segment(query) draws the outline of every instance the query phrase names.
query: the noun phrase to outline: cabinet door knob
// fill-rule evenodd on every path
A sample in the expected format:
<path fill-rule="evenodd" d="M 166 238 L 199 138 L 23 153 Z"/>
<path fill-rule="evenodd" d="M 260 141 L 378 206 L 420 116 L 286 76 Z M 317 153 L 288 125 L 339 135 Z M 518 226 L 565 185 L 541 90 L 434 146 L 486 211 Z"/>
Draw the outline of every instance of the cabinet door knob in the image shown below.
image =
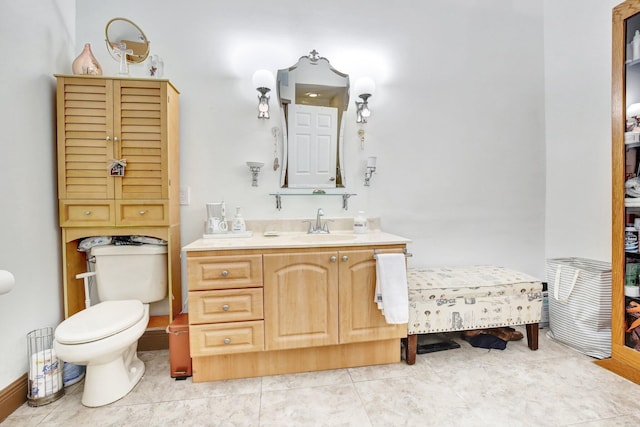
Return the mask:
<path fill-rule="evenodd" d="M 224 272 L 223 270 L 221 274 L 222 276 L 223 277 L 227 277 L 228 275 L 228 271 L 224 270 Z"/>
<path fill-rule="evenodd" d="M 335 262 L 337 261 L 337 257 L 336 256 L 332 256 L 330 259 L 331 262 Z"/>
<path fill-rule="evenodd" d="M 224 342 L 225 345 L 227 345 L 231 343 L 231 342 L 230 338 L 225 338 L 223 342 Z"/>
<path fill-rule="evenodd" d="M 347 262 L 348 260 L 348 256 L 344 255 L 342 258 L 343 263 L 344 262 Z"/>
<path fill-rule="evenodd" d="M 114 141 L 116 144 L 119 140 L 118 137 L 114 137 Z"/>
<path fill-rule="evenodd" d="M 229 310 L 229 306 L 228 304 L 224 304 L 222 307 L 223 311 L 227 311 Z"/>
<path fill-rule="evenodd" d="M 88 215 L 87 216 L 91 214 L 91 211 L 88 210 L 84 212 L 84 215 Z"/>
<path fill-rule="evenodd" d="M 144 210 L 143 210 L 139 211 L 140 216 L 141 215 L 143 215 L 147 212 Z"/>
<path fill-rule="evenodd" d="M 111 140 L 110 136 L 107 135 L 105 139 L 106 141 L 110 141 Z"/>

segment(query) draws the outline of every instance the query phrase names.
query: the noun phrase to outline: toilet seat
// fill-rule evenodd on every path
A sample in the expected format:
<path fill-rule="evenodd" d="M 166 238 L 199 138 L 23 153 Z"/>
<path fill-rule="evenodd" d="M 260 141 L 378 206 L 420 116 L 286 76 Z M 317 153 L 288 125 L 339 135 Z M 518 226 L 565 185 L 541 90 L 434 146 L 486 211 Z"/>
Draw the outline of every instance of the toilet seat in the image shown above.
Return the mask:
<path fill-rule="evenodd" d="M 55 330 L 55 338 L 59 343 L 66 344 L 81 344 L 100 340 L 118 333 L 136 324 L 145 314 L 144 306 L 140 300 L 120 300 L 118 301 L 105 301 L 90 307 L 73 315 L 61 323 Z"/>

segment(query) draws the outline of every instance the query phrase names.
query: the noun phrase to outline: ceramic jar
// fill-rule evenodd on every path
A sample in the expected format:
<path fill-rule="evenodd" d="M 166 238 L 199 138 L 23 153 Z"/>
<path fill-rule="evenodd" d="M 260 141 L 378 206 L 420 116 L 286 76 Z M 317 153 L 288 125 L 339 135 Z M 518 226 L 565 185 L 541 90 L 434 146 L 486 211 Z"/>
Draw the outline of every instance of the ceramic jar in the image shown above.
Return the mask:
<path fill-rule="evenodd" d="M 92 53 L 90 44 L 86 43 L 83 50 L 77 58 L 73 61 L 72 66 L 72 71 L 74 75 L 95 75 L 99 76 L 102 75 L 102 68 Z"/>

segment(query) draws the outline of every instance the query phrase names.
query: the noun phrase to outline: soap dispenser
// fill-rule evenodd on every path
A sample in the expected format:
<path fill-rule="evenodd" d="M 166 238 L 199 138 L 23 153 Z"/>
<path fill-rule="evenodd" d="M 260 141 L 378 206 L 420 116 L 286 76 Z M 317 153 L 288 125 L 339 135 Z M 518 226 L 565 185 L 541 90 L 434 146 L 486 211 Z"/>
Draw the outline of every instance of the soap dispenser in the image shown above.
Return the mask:
<path fill-rule="evenodd" d="M 366 217 L 364 211 L 358 211 L 358 215 L 354 218 L 353 230 L 355 234 L 364 234 L 368 232 L 368 222 Z"/>
<path fill-rule="evenodd" d="M 241 207 L 236 207 L 236 213 L 232 223 L 232 232 L 235 233 L 242 233 L 246 232 L 246 225 L 244 220 L 241 214 Z"/>

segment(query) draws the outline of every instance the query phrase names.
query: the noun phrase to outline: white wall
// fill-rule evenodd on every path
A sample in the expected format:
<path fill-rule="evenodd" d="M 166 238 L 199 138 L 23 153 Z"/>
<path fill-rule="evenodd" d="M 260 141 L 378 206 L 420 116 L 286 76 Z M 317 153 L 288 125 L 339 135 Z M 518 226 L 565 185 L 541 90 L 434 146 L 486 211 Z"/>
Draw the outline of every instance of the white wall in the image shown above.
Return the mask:
<path fill-rule="evenodd" d="M 104 26 L 111 17 L 126 16 L 139 24 L 152 42 L 152 52 L 164 58 L 166 75 L 181 91 L 181 182 L 191 187 L 191 205 L 182 208 L 182 237 L 185 244 L 201 236 L 206 202 L 224 199 L 229 207 L 242 206 L 246 218 L 312 218 L 317 207 L 323 207 L 328 216 L 353 216 L 360 208 L 373 216 L 381 216 L 385 230 L 412 238 L 413 265 L 463 264 L 491 263 L 511 266 L 539 276 L 544 270 L 544 106 L 542 8 L 540 3 L 502 0 L 405 2 L 370 1 L 364 8 L 361 3 L 329 0 L 312 12 L 306 3 L 292 0 L 274 2 L 254 1 L 217 2 L 193 0 L 180 7 L 168 0 L 112 1 L 78 1 L 77 50 L 87 41 L 108 75 L 117 72 L 117 65 L 104 48 Z M 345 130 L 349 190 L 359 194 L 351 199 L 349 212 L 342 211 L 338 198 L 285 198 L 280 213 L 268 193 L 277 190 L 278 174 L 268 167 L 259 175 L 260 187 L 251 187 L 247 159 L 273 164 L 271 127 L 279 124 L 279 113 L 274 111 L 271 121 L 257 120 L 257 93 L 251 84 L 252 73 L 261 67 L 275 70 L 291 65 L 314 47 L 338 69 L 351 75 L 354 82 L 361 75 L 372 75 L 379 89 L 370 102 L 373 114 L 365 128 L 367 136 L 365 151 L 360 151 L 352 101 Z M 365 157 L 378 156 L 378 169 L 369 188 L 363 186 Z M 131 74 L 142 74 L 142 67 L 132 67 Z"/>
<path fill-rule="evenodd" d="M 229 206 L 243 205 L 246 218 L 311 217 L 320 205 L 331 216 L 353 216 L 360 208 L 383 219 L 384 229 L 412 238 L 412 266 L 491 263 L 513 267 L 543 278 L 546 256 L 577 255 L 604 259 L 609 256 L 609 127 L 610 1 L 548 1 L 543 3 L 520 0 L 469 0 L 390 3 L 382 0 L 361 3 L 327 0 L 314 12 L 303 2 L 242 0 L 231 2 L 200 0 L 178 3 L 167 0 L 108 1 L 30 0 L 4 3 L 0 25 L 0 47 L 7 60 L 0 73 L 4 98 L 0 104 L 5 140 L 0 145 L 2 160 L 0 266 L 15 272 L 19 287 L 0 299 L 2 346 L 0 353 L 0 390 L 26 371 L 24 335 L 32 329 L 55 325 L 61 318 L 59 234 L 57 224 L 53 73 L 70 73 L 70 63 L 87 41 L 108 75 L 116 74 L 117 66 L 104 47 L 104 26 L 111 17 L 126 16 L 140 24 L 152 41 L 152 52 L 164 57 L 166 74 L 181 91 L 181 178 L 192 190 L 191 206 L 182 207 L 183 244 L 199 237 L 206 202 L 225 199 Z M 250 77 L 257 68 L 279 69 L 289 65 L 314 48 L 354 79 L 371 74 L 379 88 L 370 103 L 374 115 L 366 126 L 367 140 L 364 152 L 359 147 L 353 102 L 348 113 L 346 130 L 349 190 L 358 194 L 344 213 L 337 198 L 287 198 L 280 213 L 268 193 L 277 190 L 278 174 L 265 167 L 258 188 L 251 187 L 246 160 L 273 161 L 270 128 L 280 123 L 277 111 L 269 122 L 256 119 L 256 96 Z M 378 169 L 369 188 L 363 186 L 364 163 L 370 155 L 378 156 Z M 132 75 L 142 75 L 142 67 L 133 67 Z M 578 177 L 588 184 L 574 189 Z"/>
<path fill-rule="evenodd" d="M 29 331 L 49 326 L 56 326 L 62 318 L 60 248 L 57 216 L 55 150 L 55 87 L 53 73 L 63 69 L 75 56 L 75 0 L 24 0 L 3 2 L 0 17 L 0 50 L 3 58 L 0 70 L 0 110 L 2 134 L 0 141 L 0 201 L 0 269 L 10 270 L 16 277 L 16 287 L 8 294 L 0 295 L 0 390 L 23 375 L 28 369 L 26 354 L 26 336 Z"/>
<path fill-rule="evenodd" d="M 611 23 L 612 9 L 620 0 L 595 1 L 571 0 L 560 1 L 546 0 L 544 4 L 545 12 L 545 26 L 546 164 L 546 256 L 550 258 L 576 256 L 611 262 Z"/>

